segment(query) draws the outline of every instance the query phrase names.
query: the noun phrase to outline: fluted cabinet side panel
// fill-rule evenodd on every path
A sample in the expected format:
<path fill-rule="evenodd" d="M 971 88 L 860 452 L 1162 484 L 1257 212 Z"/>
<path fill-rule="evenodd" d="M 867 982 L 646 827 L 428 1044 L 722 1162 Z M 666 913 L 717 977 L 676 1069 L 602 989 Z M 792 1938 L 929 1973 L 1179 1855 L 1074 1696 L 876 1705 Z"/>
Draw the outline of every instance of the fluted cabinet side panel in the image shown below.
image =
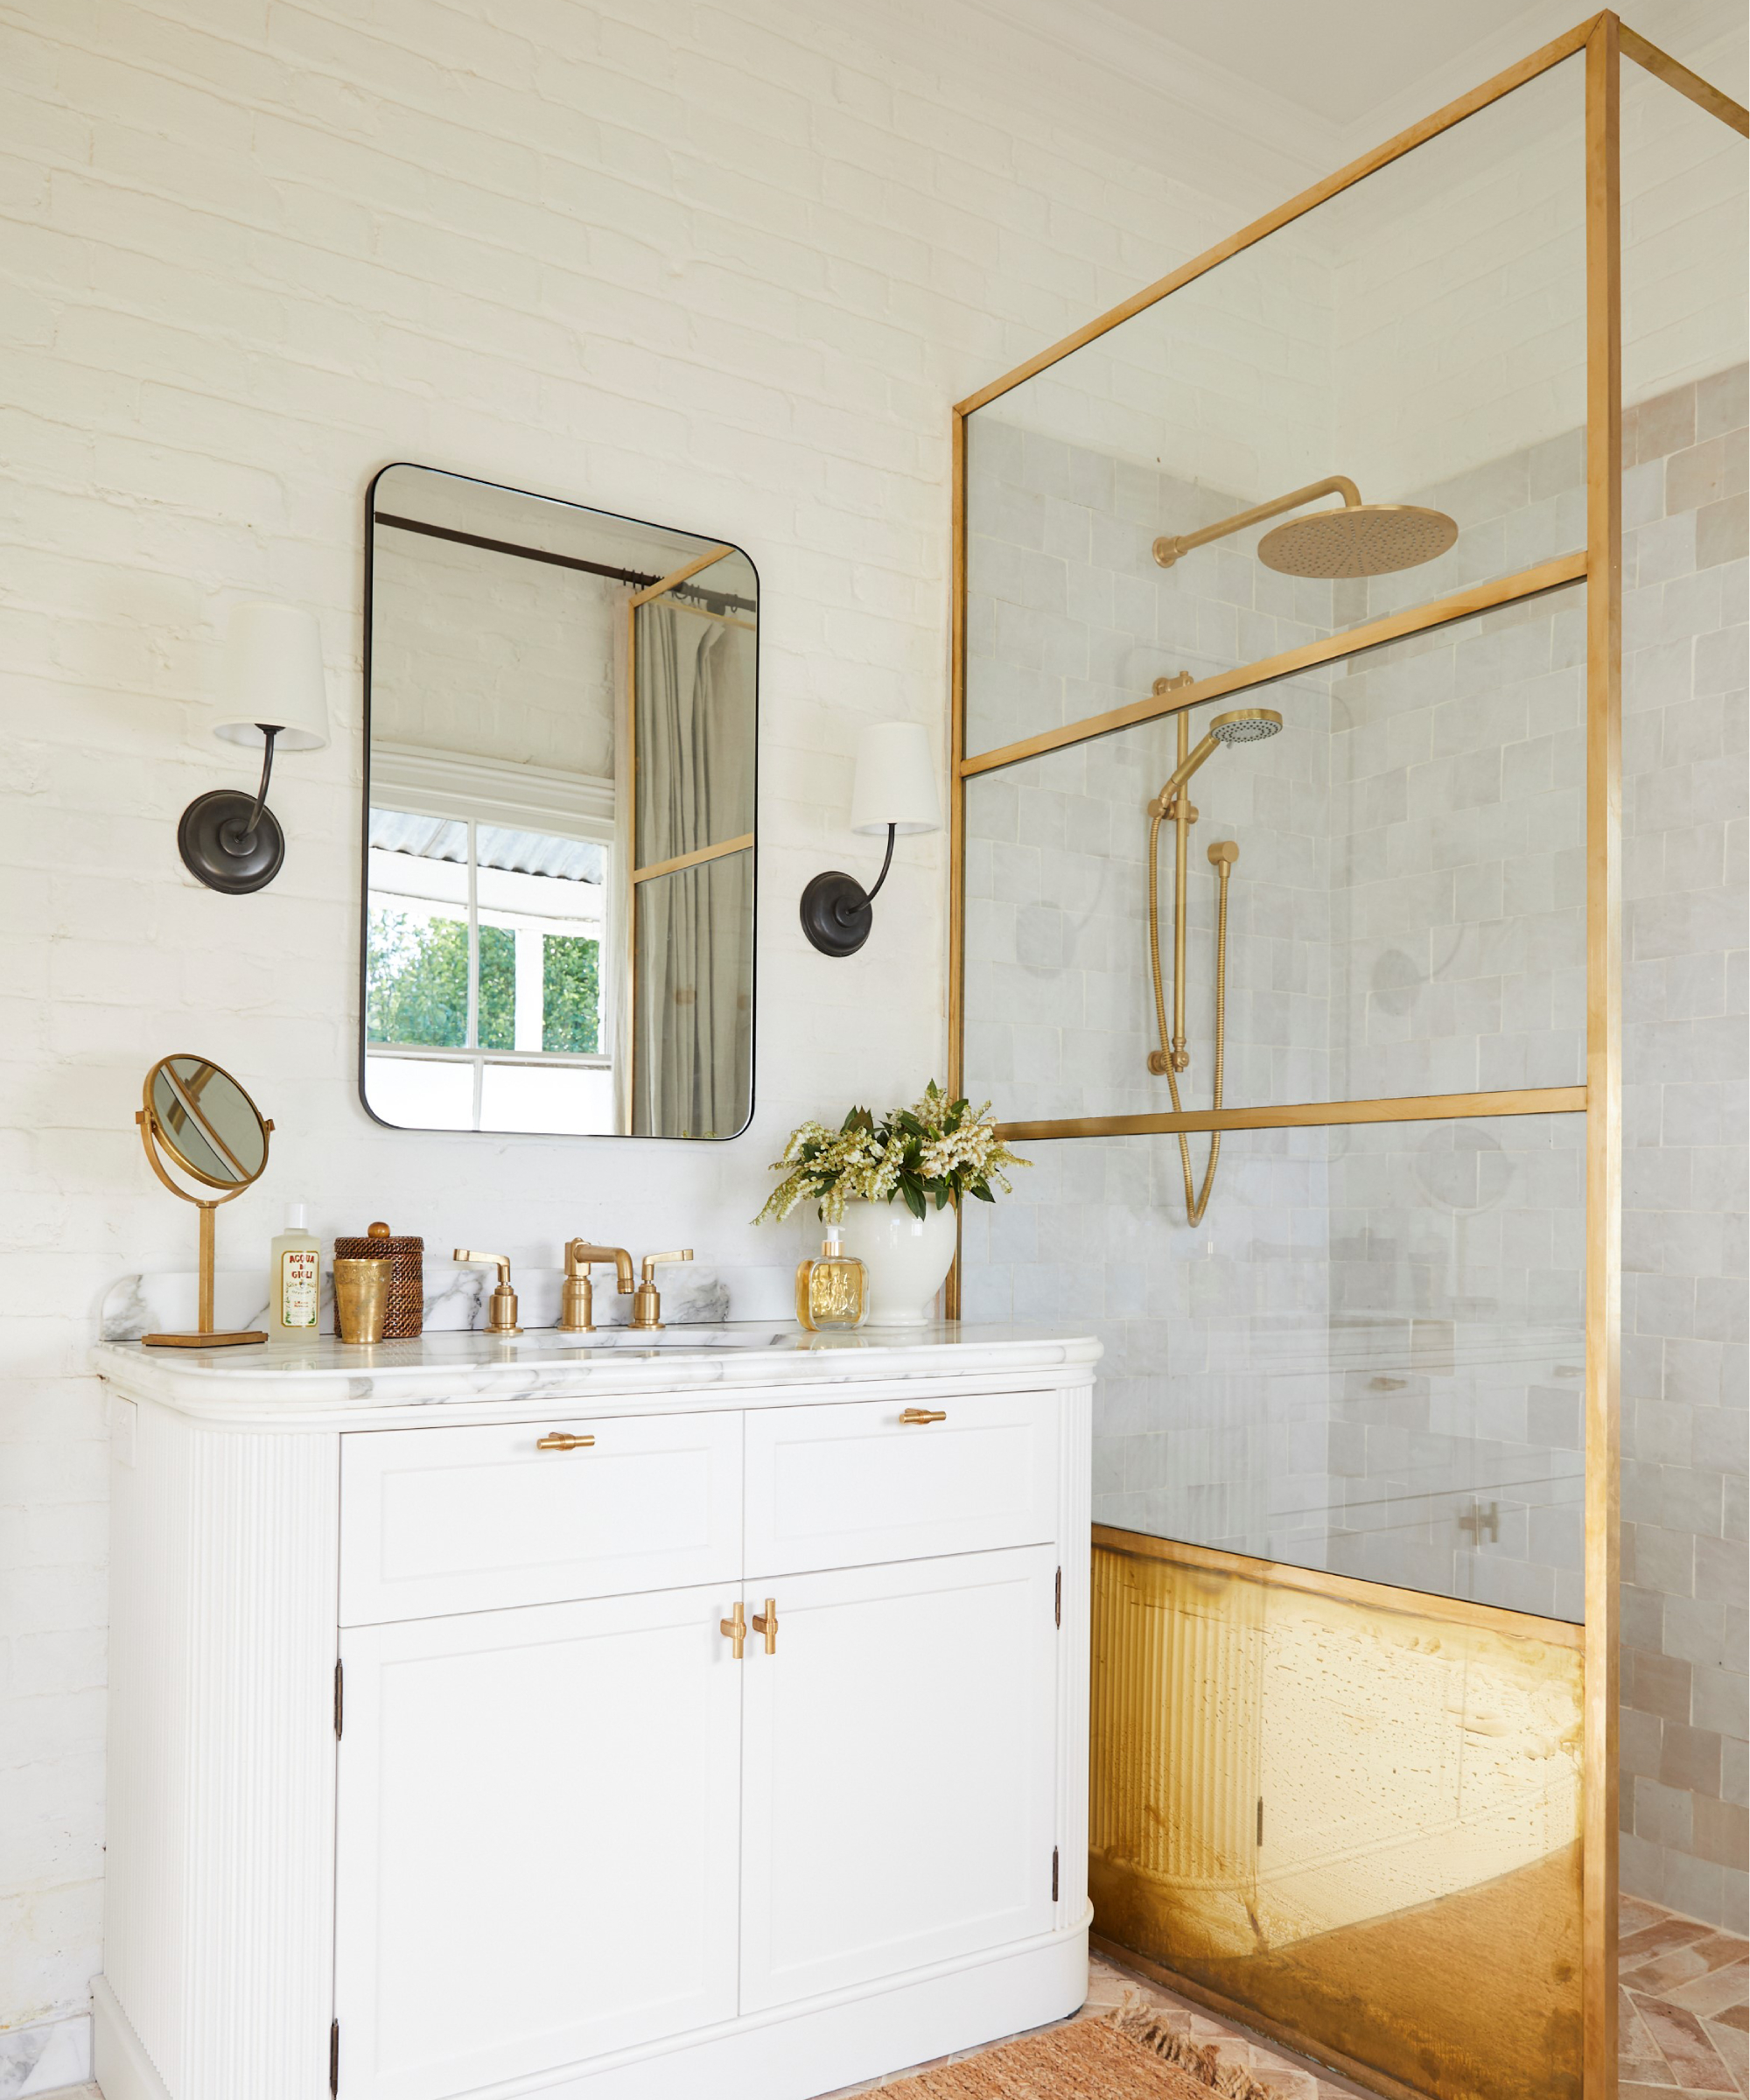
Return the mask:
<path fill-rule="evenodd" d="M 1058 1529 L 1062 1570 L 1058 1822 L 1061 1833 L 1059 1930 L 1081 1930 L 1087 1903 L 1087 1858 L 1088 1838 L 1088 1790 L 1089 1594 L 1091 1577 L 1091 1387 L 1064 1391 L 1060 1396 L 1059 1470 L 1060 1494 Z"/>
<path fill-rule="evenodd" d="M 184 2076 L 180 2005 L 186 1970 L 186 1886 L 189 1729 L 191 1482 L 186 1460 L 190 1428 L 182 1418 L 150 1404 L 112 1398 L 110 1596 L 104 1971 L 164 2082 L 178 2090 Z"/>
<path fill-rule="evenodd" d="M 339 1437 L 328 1433 L 255 1434 L 205 1430 L 149 1403 L 116 1401 L 138 1412 L 114 1438 L 110 1792 L 104 1974 L 162 2080 L 183 2100 L 319 2100 L 327 2091 L 327 2040 L 332 2003 L 332 1873 L 335 1756 L 330 1690 L 336 1652 Z"/>
<path fill-rule="evenodd" d="M 329 1694 L 337 1652 L 339 1438 L 326 1433 L 257 1436 L 199 1431 L 192 1438 L 192 1536 L 191 1601 L 201 1630 L 188 1684 L 192 1734 L 187 1934 L 192 1984 L 184 1998 L 186 2100 L 312 2100 L 326 2091 L 332 1967 L 332 1867 L 336 1750 Z"/>

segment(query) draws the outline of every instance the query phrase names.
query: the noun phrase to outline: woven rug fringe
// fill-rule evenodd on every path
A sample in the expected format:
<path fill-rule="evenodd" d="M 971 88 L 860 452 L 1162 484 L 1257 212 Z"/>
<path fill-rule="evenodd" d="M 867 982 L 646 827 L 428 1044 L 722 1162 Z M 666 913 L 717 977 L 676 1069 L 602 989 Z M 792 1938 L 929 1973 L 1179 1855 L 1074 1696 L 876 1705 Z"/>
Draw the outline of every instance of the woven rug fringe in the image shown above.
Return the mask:
<path fill-rule="evenodd" d="M 1215 2047 L 1200 2045 L 1168 2026 L 1158 2011 L 1143 2006 L 1112 2015 L 1114 2026 L 1168 2062 L 1184 2070 L 1224 2100 L 1280 2100 L 1241 2066 L 1222 2064 Z"/>

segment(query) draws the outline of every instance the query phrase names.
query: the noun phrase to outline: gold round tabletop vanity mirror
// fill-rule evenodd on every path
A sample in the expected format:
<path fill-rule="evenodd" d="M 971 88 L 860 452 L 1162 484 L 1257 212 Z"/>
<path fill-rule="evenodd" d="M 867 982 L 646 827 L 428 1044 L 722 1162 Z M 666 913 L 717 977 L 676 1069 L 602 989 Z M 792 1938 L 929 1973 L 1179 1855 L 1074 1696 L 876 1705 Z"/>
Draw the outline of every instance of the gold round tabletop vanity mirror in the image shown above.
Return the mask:
<path fill-rule="evenodd" d="M 262 1116 L 249 1096 L 232 1076 L 208 1059 L 178 1053 L 160 1060 L 146 1075 L 143 1109 L 135 1115 L 148 1159 L 159 1180 L 176 1196 L 197 1205 L 200 1214 L 198 1328 L 192 1333 L 148 1334 L 142 1338 L 144 1347 L 204 1348 L 266 1342 L 263 1330 L 215 1331 L 214 1326 L 214 1210 L 253 1185 L 265 1169 L 273 1124 Z M 206 1189 L 220 1192 L 210 1196 L 185 1188 L 172 1174 L 172 1167 Z"/>

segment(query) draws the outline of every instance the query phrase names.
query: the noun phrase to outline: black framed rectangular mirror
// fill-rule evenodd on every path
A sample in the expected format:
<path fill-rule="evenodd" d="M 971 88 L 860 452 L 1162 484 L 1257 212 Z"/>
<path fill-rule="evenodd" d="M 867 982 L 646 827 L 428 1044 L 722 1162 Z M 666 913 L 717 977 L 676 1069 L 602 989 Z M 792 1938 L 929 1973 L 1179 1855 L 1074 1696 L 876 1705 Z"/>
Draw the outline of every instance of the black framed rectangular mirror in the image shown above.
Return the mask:
<path fill-rule="evenodd" d="M 377 1122 L 410 1130 L 726 1138 L 746 1128 L 752 1109 L 759 580 L 750 557 L 732 544 L 422 466 L 398 463 L 379 472 L 368 493 L 363 911 L 360 940 L 360 1093 Z"/>

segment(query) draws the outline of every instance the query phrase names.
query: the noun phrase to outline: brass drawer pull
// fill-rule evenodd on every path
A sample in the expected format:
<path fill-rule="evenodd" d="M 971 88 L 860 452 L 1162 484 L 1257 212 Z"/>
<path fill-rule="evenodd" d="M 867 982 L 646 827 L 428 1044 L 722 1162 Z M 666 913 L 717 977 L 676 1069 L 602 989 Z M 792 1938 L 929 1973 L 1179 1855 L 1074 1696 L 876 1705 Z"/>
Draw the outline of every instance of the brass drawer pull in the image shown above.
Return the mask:
<path fill-rule="evenodd" d="M 768 1597 L 765 1601 L 765 1612 L 753 1616 L 751 1623 L 754 1631 L 763 1635 L 765 1643 L 765 1652 L 769 1656 L 775 1655 L 779 1624 L 774 1599 Z"/>
<path fill-rule="evenodd" d="M 905 1409 L 900 1418 L 900 1424 L 906 1425 L 918 1425 L 942 1422 L 948 1418 L 945 1411 L 927 1410 L 913 1407 Z"/>
<path fill-rule="evenodd" d="M 562 1432 L 553 1432 L 538 1438 L 536 1449 L 545 1451 L 565 1451 L 592 1446 L 596 1440 L 593 1435 L 578 1435 Z"/>
<path fill-rule="evenodd" d="M 731 1640 L 733 1659 L 738 1661 L 744 1659 L 744 1648 L 747 1629 L 743 1603 L 738 1600 L 733 1606 L 732 1617 L 720 1620 L 719 1626 L 720 1633 Z"/>

